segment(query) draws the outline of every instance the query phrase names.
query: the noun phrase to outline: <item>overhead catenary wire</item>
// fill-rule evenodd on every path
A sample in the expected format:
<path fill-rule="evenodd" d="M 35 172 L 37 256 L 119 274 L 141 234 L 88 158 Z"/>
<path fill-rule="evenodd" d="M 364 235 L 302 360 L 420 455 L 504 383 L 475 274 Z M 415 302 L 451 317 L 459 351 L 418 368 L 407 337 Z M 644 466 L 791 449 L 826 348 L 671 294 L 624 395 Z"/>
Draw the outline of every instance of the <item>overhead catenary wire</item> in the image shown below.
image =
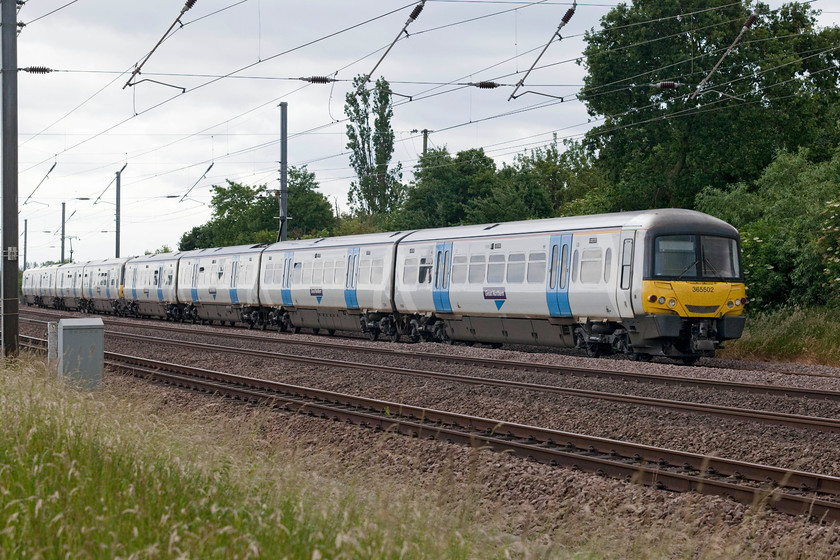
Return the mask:
<path fill-rule="evenodd" d="M 567 10 L 566 14 L 561 18 L 561 22 L 556 30 L 552 35 L 550 39 L 526 73 L 520 80 L 516 87 L 508 99 L 508 101 L 518 98 L 517 93 L 521 87 L 523 87 L 525 81 L 538 63 L 549 47 L 556 38 L 562 39 L 560 32 L 565 25 L 569 22 L 574 15 L 577 5 L 577 1 L 575 0 L 571 8 Z M 521 96 L 527 93 L 535 93 L 526 91 L 519 95 Z"/>
<path fill-rule="evenodd" d="M 404 33 L 407 35 L 407 27 L 418 18 L 427 0 L 421 0 L 420 3 L 415 6 L 403 27 L 393 41 L 388 47 L 381 57 L 374 66 L 372 70 L 363 78 L 356 91 L 356 95 L 359 95 L 368 81 L 399 39 L 401 38 Z"/>
<path fill-rule="evenodd" d="M 186 0 L 185 4 L 180 13 L 170 27 L 164 34 L 158 42 L 145 57 L 136 67 L 122 89 L 124 89 L 129 86 L 133 86 L 132 80 L 139 74 L 145 64 L 155 52 L 160 45 L 165 41 L 177 24 L 181 23 L 180 18 L 196 4 L 197 0 Z"/>

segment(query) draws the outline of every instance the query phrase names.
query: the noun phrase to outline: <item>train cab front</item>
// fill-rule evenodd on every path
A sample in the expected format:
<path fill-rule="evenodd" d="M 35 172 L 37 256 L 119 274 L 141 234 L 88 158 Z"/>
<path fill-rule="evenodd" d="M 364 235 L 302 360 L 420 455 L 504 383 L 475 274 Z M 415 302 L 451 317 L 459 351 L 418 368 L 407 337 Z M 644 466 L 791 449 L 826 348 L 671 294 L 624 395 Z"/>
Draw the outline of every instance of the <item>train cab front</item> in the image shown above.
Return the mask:
<path fill-rule="evenodd" d="M 643 312 L 649 324 L 644 341 L 638 341 L 652 353 L 682 359 L 689 363 L 702 356 L 712 356 L 722 341 L 741 337 L 745 320 L 744 310 L 747 300 L 741 264 L 738 237 L 734 230 L 712 231 L 708 233 L 676 233 L 660 232 L 648 238 L 646 268 L 642 289 Z"/>

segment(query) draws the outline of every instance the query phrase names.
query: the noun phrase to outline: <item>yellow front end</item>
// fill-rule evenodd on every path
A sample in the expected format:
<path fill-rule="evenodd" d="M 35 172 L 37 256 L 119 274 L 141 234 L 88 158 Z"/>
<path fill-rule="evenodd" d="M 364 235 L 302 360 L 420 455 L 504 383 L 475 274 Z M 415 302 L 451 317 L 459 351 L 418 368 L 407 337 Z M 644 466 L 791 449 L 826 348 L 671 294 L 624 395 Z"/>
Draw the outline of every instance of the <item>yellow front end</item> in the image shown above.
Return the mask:
<path fill-rule="evenodd" d="M 686 318 L 720 318 L 726 316 L 737 316 L 742 315 L 746 301 L 746 292 L 744 283 L 719 282 L 663 281 L 645 280 L 642 285 L 643 309 L 646 314 L 665 315 L 676 315 Z"/>

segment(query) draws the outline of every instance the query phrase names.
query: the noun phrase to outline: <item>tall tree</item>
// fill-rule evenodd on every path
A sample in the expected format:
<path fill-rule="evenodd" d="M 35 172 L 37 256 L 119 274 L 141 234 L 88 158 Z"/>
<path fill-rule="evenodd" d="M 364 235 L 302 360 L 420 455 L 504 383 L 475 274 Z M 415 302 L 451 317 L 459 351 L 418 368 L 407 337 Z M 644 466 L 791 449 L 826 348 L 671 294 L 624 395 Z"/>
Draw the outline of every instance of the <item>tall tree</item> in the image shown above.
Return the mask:
<path fill-rule="evenodd" d="M 397 228 L 402 229 L 428 228 L 467 224 L 467 211 L 470 201 L 488 196 L 498 181 L 495 162 L 480 149 L 473 149 L 461 151 L 454 157 L 444 148 L 432 149 L 422 156 L 415 169 L 415 183 L 408 188 L 404 205 L 394 221 Z"/>
<path fill-rule="evenodd" d="M 183 235 L 178 246 L 179 250 L 261 243 L 270 243 L 276 241 L 278 228 L 278 204 L 276 196 L 270 194 L 266 185 L 250 186 L 227 180 L 227 186 L 213 186 L 211 205 L 213 213 L 210 221 L 194 228 Z M 304 167 L 300 168 L 292 167 L 289 171 L 289 199 L 288 206 L 290 218 L 289 235 L 292 239 L 327 233 L 334 227 L 335 221 L 329 201 L 317 190 L 318 186 L 314 175 Z"/>
<path fill-rule="evenodd" d="M 350 158 L 351 164 L 357 176 L 357 180 L 352 183 L 348 196 L 348 201 L 353 209 L 360 214 L 386 215 L 399 207 L 403 198 L 403 187 L 401 183 L 401 163 L 389 168 L 394 149 L 394 135 L 391 123 L 393 113 L 392 96 L 389 84 L 384 78 L 379 78 L 371 90 L 363 88 L 356 94 L 363 81 L 364 76 L 357 76 L 353 83 L 354 89 L 346 95 L 345 111 L 350 121 L 347 127 L 347 148 L 351 150 Z"/>
<path fill-rule="evenodd" d="M 635 0 L 632 5 L 620 4 L 603 17 L 601 29 L 586 34 L 585 63 L 589 70 L 581 96 L 591 115 L 603 117 L 605 122 L 587 134 L 588 147 L 602 159 L 616 188 L 610 197 L 616 210 L 663 206 L 693 207 L 695 195 L 706 186 L 718 188 L 741 181 L 754 181 L 780 148 L 794 151 L 801 146 L 812 147 L 811 157 L 830 157 L 830 145 L 836 145 L 838 91 L 840 30 L 836 27 L 818 29 L 812 6 L 790 3 L 775 11 L 759 3 L 760 15 L 715 71 L 711 72 L 741 31 L 752 10 L 749 2 L 662 0 Z"/>

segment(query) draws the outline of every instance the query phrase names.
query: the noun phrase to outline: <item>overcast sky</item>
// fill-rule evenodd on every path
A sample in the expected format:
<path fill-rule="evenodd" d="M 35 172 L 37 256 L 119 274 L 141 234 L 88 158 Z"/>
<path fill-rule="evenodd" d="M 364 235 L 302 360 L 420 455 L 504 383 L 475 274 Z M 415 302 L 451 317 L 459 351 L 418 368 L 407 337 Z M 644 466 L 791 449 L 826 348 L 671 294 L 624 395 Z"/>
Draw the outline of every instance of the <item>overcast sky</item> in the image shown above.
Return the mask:
<path fill-rule="evenodd" d="M 26 25 L 18 37 L 18 67 L 44 66 L 58 71 L 47 75 L 19 74 L 19 95 L 21 235 L 28 220 L 28 261 L 59 260 L 61 207 L 66 202 L 66 257 L 81 261 L 114 256 L 115 173 L 127 164 L 122 176 L 121 256 L 129 256 L 168 245 L 175 249 L 182 233 L 210 219 L 211 185 L 232 181 L 278 188 L 280 101 L 289 103 L 289 165 L 308 165 L 332 203 L 346 211 L 348 187 L 354 175 L 348 161 L 343 106 L 353 76 L 369 73 L 399 32 L 417 2 L 313 0 L 199 0 L 145 64 L 135 86 L 124 87 L 135 65 L 151 51 L 185 6 L 183 0 L 28 0 L 17 16 Z M 526 94 L 509 101 L 515 86 L 551 37 L 572 3 L 551 1 L 427 0 L 423 11 L 378 67 L 373 77 L 386 76 L 396 94 L 393 124 L 397 142 L 393 159 L 402 162 L 406 182 L 422 148 L 422 129 L 430 129 L 429 145 L 456 151 L 481 147 L 501 165 L 516 154 L 548 143 L 555 132 L 559 138 L 578 137 L 594 124 L 574 96 L 582 84 L 584 69 L 575 62 L 584 47 L 583 37 L 615 3 L 582 2 L 562 32 L 563 40 L 550 45 L 523 89 L 548 95 Z M 821 25 L 836 25 L 840 0 L 817 0 L 813 6 L 824 10 Z M 328 76 L 339 80 L 333 84 L 309 84 L 298 77 Z M 505 86 L 488 91 L 463 84 L 492 80 Z"/>

